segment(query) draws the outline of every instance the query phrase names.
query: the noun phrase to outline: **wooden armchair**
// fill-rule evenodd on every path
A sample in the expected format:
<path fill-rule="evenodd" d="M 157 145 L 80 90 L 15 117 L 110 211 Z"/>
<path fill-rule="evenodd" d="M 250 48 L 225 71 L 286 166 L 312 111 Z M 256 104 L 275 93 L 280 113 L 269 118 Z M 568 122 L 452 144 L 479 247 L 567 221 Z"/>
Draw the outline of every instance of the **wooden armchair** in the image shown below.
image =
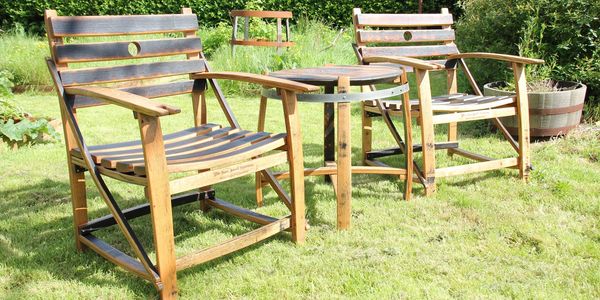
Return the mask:
<path fill-rule="evenodd" d="M 91 249 L 110 261 L 153 283 L 163 299 L 177 297 L 176 271 L 214 259 L 263 240 L 281 231 L 291 231 L 292 241 L 303 243 L 305 235 L 305 217 L 303 159 L 296 92 L 316 91 L 317 87 L 255 74 L 211 72 L 202 53 L 201 42 L 195 35 L 198 26 L 197 17 L 188 9 L 183 9 L 183 13 L 174 15 L 99 16 L 58 16 L 54 10 L 45 11 L 45 21 L 52 57 L 46 60 L 58 94 L 64 128 L 72 198 L 76 246 L 80 250 Z M 180 258 L 175 257 L 172 206 L 199 201 L 204 209 L 212 207 L 261 225 L 258 229 Z M 218 199 L 212 185 L 285 163 L 289 164 L 291 176 L 291 197 L 278 185 L 274 186 L 290 211 L 290 215 L 278 218 L 263 215 Z M 282 96 L 286 133 L 251 132 L 241 129 L 215 79 L 239 80 L 277 88 Z M 85 143 L 76 115 L 75 110 L 109 104 L 131 110 L 139 125 L 140 140 L 92 146 Z M 190 93 L 194 116 L 194 127 L 163 136 L 160 118 L 180 113 L 178 108 L 149 99 Z M 107 177 L 144 187 L 148 203 L 123 210 L 105 181 Z M 151 214 L 156 260 L 152 261 L 129 224 L 129 220 L 146 214 Z M 85 180 L 86 173 L 90 176 L 112 214 L 93 220 L 88 219 Z M 93 232 L 117 224 L 135 255 L 130 256 L 94 236 Z M 211 87 L 229 123 L 224 126 L 207 122 L 206 90 Z M 136 35 L 131 41 L 84 43 L 78 37 Z M 156 62 L 132 63 L 136 58 L 175 56 L 174 60 Z M 142 81 L 148 85 L 123 88 L 109 87 L 113 82 Z M 107 67 L 73 68 L 78 62 L 112 62 Z M 172 81 L 159 83 L 147 79 L 171 77 Z M 154 34 L 153 39 L 136 40 L 140 35 Z M 186 176 L 169 176 L 175 172 Z M 66 44 L 65 38 L 75 42 Z M 128 60 L 120 64 L 114 62 L 120 60 Z"/>
<path fill-rule="evenodd" d="M 415 165 L 415 171 L 419 180 L 425 187 L 426 194 L 430 196 L 435 190 L 435 178 L 503 168 L 518 168 L 522 179 L 528 180 L 530 169 L 528 106 L 525 73 L 525 64 L 543 64 L 543 60 L 501 54 L 485 53 L 460 53 L 454 43 L 455 35 L 452 28 L 453 20 L 447 9 L 442 9 L 441 14 L 363 14 L 359 8 L 353 10 L 353 18 L 356 41 L 354 48 L 360 64 L 381 64 L 394 65 L 415 74 L 419 99 L 410 101 L 413 116 L 417 116 L 421 129 L 422 143 L 413 145 L 414 151 L 423 151 L 423 161 L 421 166 Z M 459 148 L 457 122 L 491 119 L 518 154 L 517 157 L 495 159 Z M 484 97 L 465 63 L 465 58 L 481 58 L 505 61 L 511 64 L 515 78 L 516 96 L 496 96 Z M 363 158 L 366 164 L 382 164 L 375 159 L 402 152 L 403 142 L 399 141 L 400 147 L 378 151 L 371 150 L 371 118 L 381 116 L 385 113 L 402 117 L 401 101 L 385 101 L 382 109 L 373 103 L 364 103 L 363 108 L 363 139 Z M 436 167 L 435 150 L 446 149 L 450 155 L 455 154 L 477 161 L 471 164 L 441 168 Z M 447 73 L 447 95 L 431 97 L 429 72 L 442 71 Z M 519 123 L 518 144 L 502 124 L 498 118 L 516 115 Z M 458 65 L 462 68 L 475 94 L 458 93 L 457 77 Z M 434 125 L 448 124 L 448 141 L 440 143 L 434 141 Z M 396 130 L 392 127 L 388 126 L 392 132 Z M 406 76 L 402 79 L 408 83 Z"/>

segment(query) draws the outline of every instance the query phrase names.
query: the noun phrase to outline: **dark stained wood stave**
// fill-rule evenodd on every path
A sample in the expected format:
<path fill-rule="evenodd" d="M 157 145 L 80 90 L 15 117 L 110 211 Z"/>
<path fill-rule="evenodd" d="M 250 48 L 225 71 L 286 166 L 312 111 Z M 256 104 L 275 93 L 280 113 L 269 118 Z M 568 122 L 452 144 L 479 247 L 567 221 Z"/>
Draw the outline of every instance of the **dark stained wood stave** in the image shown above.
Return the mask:
<path fill-rule="evenodd" d="M 188 38 L 181 38 L 115 42 L 79 44 L 71 44 L 57 45 L 55 49 L 56 57 L 57 61 L 61 63 L 98 61 L 130 59 L 162 56 L 199 53 L 202 49 L 200 38 L 194 37 Z M 131 44 L 137 48 L 137 53 L 131 54 L 129 50 Z"/>
<path fill-rule="evenodd" d="M 193 91 L 194 81 L 192 80 L 188 80 L 186 81 L 168 83 L 123 88 L 118 89 L 120 90 L 134 94 L 152 99 L 153 98 L 157 98 L 190 93 Z M 106 105 L 107 103 L 97 99 L 89 97 L 77 95 L 75 98 L 74 108 L 82 108 L 102 105 Z"/>
<path fill-rule="evenodd" d="M 53 36 L 59 37 L 78 36 L 97 36 L 120 35 L 145 34 L 190 31 L 197 31 L 198 25 L 196 15 L 190 14 L 183 14 L 179 15 L 148 15 L 126 16 L 78 16 L 74 17 L 64 16 L 50 18 Z"/>
<path fill-rule="evenodd" d="M 411 27 L 434 26 L 447 26 L 453 24 L 453 18 L 451 14 L 360 14 L 356 16 L 357 18 L 357 22 L 359 26 L 368 26 L 391 27 Z"/>
<path fill-rule="evenodd" d="M 61 78 L 64 86 L 72 86 L 104 83 L 155 78 L 185 74 L 201 72 L 205 71 L 205 62 L 202 60 L 185 60 L 181 61 L 172 61 L 119 66 L 83 69 L 65 70 L 61 72 Z"/>
<path fill-rule="evenodd" d="M 440 42 L 453 41 L 455 38 L 454 30 L 380 30 L 379 31 L 373 30 L 357 30 L 360 43 L 396 43 L 429 42 Z"/>
<path fill-rule="evenodd" d="M 438 45 L 416 46 L 401 46 L 393 47 L 395 46 L 383 47 L 365 47 L 361 49 L 363 57 L 384 56 L 396 56 L 419 57 L 425 57 L 446 56 L 452 54 L 457 54 L 458 52 L 456 45 L 452 44 L 447 45 Z"/>

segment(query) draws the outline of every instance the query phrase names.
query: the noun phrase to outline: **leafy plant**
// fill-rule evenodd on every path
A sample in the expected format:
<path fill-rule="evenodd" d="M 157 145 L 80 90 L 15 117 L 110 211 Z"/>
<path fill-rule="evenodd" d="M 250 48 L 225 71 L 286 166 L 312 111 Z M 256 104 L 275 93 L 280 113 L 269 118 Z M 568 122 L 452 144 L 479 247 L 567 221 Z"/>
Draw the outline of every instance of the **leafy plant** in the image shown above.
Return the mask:
<path fill-rule="evenodd" d="M 33 118 L 21 108 L 14 103 L 13 96 L 11 89 L 14 84 L 11 82 L 12 76 L 8 71 L 0 71 L 0 139 L 11 144 L 21 145 L 26 144 L 34 144 L 41 141 L 50 141 L 57 140 L 61 137 L 45 118 Z"/>
<path fill-rule="evenodd" d="M 42 136 L 42 134 L 46 134 L 53 140 L 58 140 L 60 136 L 49 123 L 47 119 L 36 119 L 38 120 L 23 119 L 17 123 L 12 119 L 7 120 L 9 121 L 0 121 L 0 133 L 5 141 L 14 142 L 18 144 L 24 144 L 28 143 L 32 144 L 37 143 Z"/>

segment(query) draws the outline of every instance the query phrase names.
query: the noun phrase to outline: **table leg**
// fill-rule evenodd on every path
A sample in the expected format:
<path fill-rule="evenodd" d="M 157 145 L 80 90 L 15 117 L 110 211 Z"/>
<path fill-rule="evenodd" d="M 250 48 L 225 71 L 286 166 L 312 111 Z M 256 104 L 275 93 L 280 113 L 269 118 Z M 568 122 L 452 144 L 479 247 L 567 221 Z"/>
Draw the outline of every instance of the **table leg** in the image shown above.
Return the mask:
<path fill-rule="evenodd" d="M 351 122 L 351 104 L 347 102 L 338 102 L 338 144 L 337 175 L 337 223 L 338 229 L 349 229 L 351 224 L 351 196 L 352 188 L 351 145 L 351 134 L 350 130 Z M 349 81 L 347 77 L 340 77 L 338 84 L 338 93 L 346 93 L 349 89 Z"/>
<path fill-rule="evenodd" d="M 325 103 L 324 106 L 324 163 L 335 161 L 335 127 L 334 123 L 335 117 L 335 108 L 334 103 Z M 334 86 L 325 86 L 325 94 L 334 94 Z M 332 182 L 328 176 L 325 176 L 325 182 Z"/>

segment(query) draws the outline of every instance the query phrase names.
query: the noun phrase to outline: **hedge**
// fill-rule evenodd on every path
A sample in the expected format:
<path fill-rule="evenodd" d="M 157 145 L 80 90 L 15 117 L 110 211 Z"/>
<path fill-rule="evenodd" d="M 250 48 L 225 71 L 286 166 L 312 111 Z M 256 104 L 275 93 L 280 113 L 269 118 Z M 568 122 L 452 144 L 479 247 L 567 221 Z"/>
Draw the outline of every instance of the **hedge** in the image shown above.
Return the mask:
<path fill-rule="evenodd" d="M 57 10 L 60 15 L 112 15 L 137 14 L 178 13 L 182 7 L 190 7 L 199 17 L 201 26 L 212 27 L 221 22 L 229 22 L 229 11 L 235 9 L 290 10 L 298 17 L 305 16 L 318 19 L 330 25 L 337 26 L 345 26 L 351 23 L 351 13 L 353 7 L 361 7 L 364 12 L 401 12 L 412 13 L 417 12 L 418 1 L 380 0 L 376 1 L 368 0 L 346 0 L 334 1 L 312 0 L 230 0 L 226 1 L 212 0 L 104 0 L 86 1 L 54 0 L 29 0 L 25 1 L 5 0 L 0 0 L 0 14 L 1 26 L 6 29 L 21 23 L 27 31 L 40 34 L 44 32 L 43 27 L 43 13 L 45 9 L 51 8 Z M 457 1 L 445 0 L 436 0 L 432 1 L 424 1 L 424 12 L 437 12 L 443 7 L 448 7 L 457 15 L 460 11 Z"/>
<path fill-rule="evenodd" d="M 464 52 L 478 51 L 504 53 L 543 58 L 547 64 L 539 66 L 529 66 L 529 79 L 543 79 L 544 77 L 556 80 L 581 81 L 588 86 L 586 113 L 588 119 L 600 120 L 600 1 L 594 0 L 463 0 L 464 15 L 456 25 L 459 48 Z M 511 72 L 498 72 L 506 69 L 499 63 L 496 68 L 482 65 L 483 62 L 472 61 L 471 69 L 480 83 L 498 80 L 511 80 L 512 76 Z"/>

